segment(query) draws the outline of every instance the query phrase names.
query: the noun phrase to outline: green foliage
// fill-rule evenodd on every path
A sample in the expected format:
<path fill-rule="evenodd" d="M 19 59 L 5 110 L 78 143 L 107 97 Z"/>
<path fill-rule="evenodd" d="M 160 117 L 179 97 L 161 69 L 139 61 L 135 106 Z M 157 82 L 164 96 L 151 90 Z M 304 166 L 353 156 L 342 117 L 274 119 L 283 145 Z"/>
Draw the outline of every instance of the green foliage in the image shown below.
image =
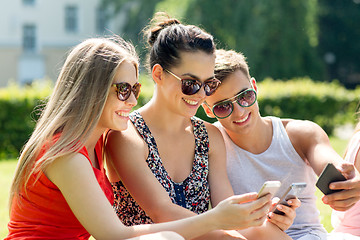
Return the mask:
<path fill-rule="evenodd" d="M 17 157 L 19 153 L 34 129 L 36 122 L 41 113 L 41 107 L 45 105 L 46 99 L 51 93 L 53 85 L 51 81 L 38 81 L 29 86 L 21 87 L 15 84 L 10 84 L 8 87 L 0 89 L 0 139 L 0 159 L 4 159 Z M 138 100 L 138 108 L 150 100 L 153 90 L 153 85 L 152 81 L 141 76 L 142 89 L 142 93 Z"/>
<path fill-rule="evenodd" d="M 318 0 L 320 8 L 319 13 L 319 53 L 323 56 L 329 55 L 334 57 L 329 59 L 328 60 L 327 70 L 328 68 L 329 79 L 339 79 L 344 84 L 349 87 L 353 87 L 360 83 L 360 63 L 359 59 L 360 51 L 360 31 L 358 24 L 360 21 L 360 2 L 356 0 L 351 1 L 337 0 L 328 1 L 326 0 Z"/>
<path fill-rule="evenodd" d="M 241 0 L 236 1 L 230 0 L 217 1 L 215 0 L 192 0 L 187 11 L 186 17 L 191 23 L 201 25 L 215 37 L 219 42 L 218 47 L 244 52 L 248 59 L 252 74 L 260 80 L 268 76 L 279 79 L 308 76 L 314 79 L 323 79 L 323 68 L 322 61 L 317 54 L 316 48 L 318 40 L 317 37 L 317 0 L 289 0 L 285 1 L 279 0 L 255 0 L 251 1 Z"/>
<path fill-rule="evenodd" d="M 327 83 L 314 82 L 308 78 L 285 81 L 266 79 L 258 84 L 259 96 L 258 100 L 261 114 L 264 116 L 272 115 L 285 118 L 305 119 L 313 121 L 320 125 L 331 136 L 335 126 L 341 125 L 347 123 L 356 123 L 355 113 L 358 105 L 358 97 L 360 94 L 360 88 L 355 90 L 347 90 L 337 82 Z M 35 82 L 32 86 L 22 87 L 13 84 L 6 88 L 0 90 L 0 133 L 0 159 L 4 158 L 17 157 L 22 147 L 31 134 L 38 118 L 40 111 L 39 105 L 43 105 L 46 98 L 51 93 L 52 85 L 50 82 Z M 147 103 L 151 99 L 154 89 L 154 84 L 150 77 L 142 73 L 139 78 L 142 85 L 142 91 L 136 109 Z M 198 111 L 197 116 L 207 121 L 213 122 L 215 119 L 207 118 L 201 106 Z"/>
<path fill-rule="evenodd" d="M 6 88 L 0 89 L 0 110 L 1 108 L 0 117 L 0 158 L 16 157 L 33 130 L 36 121 L 38 117 L 34 107 L 37 105 L 41 105 L 43 100 L 51 93 L 51 83 L 45 81 L 41 82 L 39 81 L 30 86 L 20 87 L 15 84 L 11 84 Z"/>
<path fill-rule="evenodd" d="M 320 125 L 327 133 L 331 135 L 335 127 L 342 124 L 356 122 L 355 113 L 358 105 L 360 89 L 354 91 L 347 90 L 336 81 L 330 83 L 318 82 L 314 82 L 307 78 L 302 79 L 296 79 L 289 81 L 274 81 L 270 79 L 265 80 L 259 84 L 259 102 L 261 115 L 273 115 L 281 117 L 285 117 L 299 119 L 305 119 L 313 121 Z"/>
<path fill-rule="evenodd" d="M 359 100 L 360 88 L 355 90 L 347 90 L 336 81 L 329 83 L 319 82 L 315 82 L 308 78 L 288 80 L 288 81 L 273 80 L 268 78 L 258 84 L 258 100 L 260 112 L 262 116 L 275 116 L 283 118 L 303 119 L 310 120 L 318 124 L 331 136 L 336 126 L 348 123 L 355 123 L 357 120 L 355 115 Z M 203 110 L 199 109 L 197 116 L 203 119 L 208 120 Z M 209 120 L 214 121 L 214 119 Z"/>

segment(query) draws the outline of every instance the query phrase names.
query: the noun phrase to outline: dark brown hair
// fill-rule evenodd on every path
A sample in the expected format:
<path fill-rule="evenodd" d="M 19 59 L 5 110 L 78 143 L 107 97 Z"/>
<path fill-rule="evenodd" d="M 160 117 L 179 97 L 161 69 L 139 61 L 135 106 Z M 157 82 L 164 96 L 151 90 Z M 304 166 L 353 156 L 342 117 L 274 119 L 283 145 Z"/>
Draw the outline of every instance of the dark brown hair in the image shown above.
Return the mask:
<path fill-rule="evenodd" d="M 151 21 L 148 27 L 144 29 L 149 47 L 148 65 L 151 70 L 155 64 L 159 64 L 164 68 L 169 68 L 178 65 L 180 62 L 180 52 L 184 51 L 187 52 L 203 51 L 210 54 L 213 54 L 215 50 L 215 44 L 212 36 L 197 26 L 191 25 L 184 25 L 180 23 L 180 21 L 174 18 L 170 18 L 166 13 L 158 12 Z"/>

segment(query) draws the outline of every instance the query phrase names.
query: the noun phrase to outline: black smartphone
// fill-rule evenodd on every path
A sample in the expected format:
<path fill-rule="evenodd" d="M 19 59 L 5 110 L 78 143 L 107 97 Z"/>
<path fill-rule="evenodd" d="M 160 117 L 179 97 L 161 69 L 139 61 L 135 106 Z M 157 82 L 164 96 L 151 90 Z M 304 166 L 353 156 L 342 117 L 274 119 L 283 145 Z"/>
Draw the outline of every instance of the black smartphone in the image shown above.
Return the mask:
<path fill-rule="evenodd" d="M 316 183 L 316 186 L 326 195 L 336 192 L 340 191 L 342 190 L 332 190 L 329 188 L 329 184 L 333 182 L 341 181 L 345 181 L 346 179 L 341 173 L 332 163 L 328 163 L 320 175 Z"/>
<path fill-rule="evenodd" d="M 299 182 L 301 183 L 294 183 L 290 184 L 290 185 L 285 192 L 280 198 L 279 202 L 272 208 L 271 212 L 273 212 L 280 215 L 284 215 L 284 213 L 280 211 L 276 208 L 278 204 L 289 206 L 287 202 L 290 199 L 298 197 L 305 188 L 308 185 L 304 182 Z"/>

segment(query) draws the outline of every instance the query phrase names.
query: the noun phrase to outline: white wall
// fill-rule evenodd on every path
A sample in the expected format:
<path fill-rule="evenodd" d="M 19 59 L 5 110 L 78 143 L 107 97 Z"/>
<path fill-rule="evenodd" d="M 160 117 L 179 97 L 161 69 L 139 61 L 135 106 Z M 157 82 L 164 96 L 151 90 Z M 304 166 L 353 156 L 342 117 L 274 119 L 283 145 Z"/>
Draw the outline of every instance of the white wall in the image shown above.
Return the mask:
<path fill-rule="evenodd" d="M 96 31 L 96 10 L 101 0 L 35 0 L 35 5 L 24 5 L 22 0 L 0 0 L 0 66 L 0 87 L 6 85 L 9 79 L 14 79 L 21 83 L 26 79 L 29 79 L 49 77 L 55 80 L 58 72 L 66 53 L 69 49 L 85 39 L 91 37 L 100 36 Z M 31 24 L 36 26 L 36 51 L 32 53 L 25 53 L 22 51 L 23 31 L 24 24 Z M 74 33 L 66 32 L 65 25 L 65 7 L 68 5 L 77 6 L 78 10 L 78 31 Z M 109 24 L 110 31 L 117 32 L 119 24 L 114 21 Z M 10 55 L 13 61 L 8 61 Z M 14 57 L 17 61 L 14 65 Z M 113 30 L 116 26 L 117 30 Z M 13 76 L 15 72 L 17 76 Z"/>

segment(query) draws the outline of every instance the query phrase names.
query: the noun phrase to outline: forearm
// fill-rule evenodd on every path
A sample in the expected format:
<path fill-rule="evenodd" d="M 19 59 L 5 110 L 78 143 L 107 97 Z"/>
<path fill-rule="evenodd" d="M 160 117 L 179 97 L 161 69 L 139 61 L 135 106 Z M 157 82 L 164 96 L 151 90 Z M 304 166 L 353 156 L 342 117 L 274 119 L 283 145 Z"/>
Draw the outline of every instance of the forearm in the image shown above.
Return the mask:
<path fill-rule="evenodd" d="M 158 211 L 157 210 L 158 214 L 152 214 L 157 216 L 155 217 L 151 217 L 154 222 L 157 223 L 162 223 L 167 222 L 174 221 L 195 216 L 197 216 L 197 214 L 189 210 L 174 204 L 171 207 L 166 209 L 164 208 L 163 207 L 161 211 Z M 196 240 L 215 240 L 220 239 L 225 236 L 241 236 L 241 234 L 236 231 L 215 230 L 208 233 L 204 234 L 199 237 L 196 238 Z"/>
<path fill-rule="evenodd" d="M 215 230 L 220 228 L 220 224 L 218 224 L 214 221 L 215 217 L 213 215 L 212 211 L 205 212 L 206 213 L 174 221 L 161 223 L 157 224 L 143 225 L 137 225 L 132 227 L 137 236 L 144 234 L 152 233 L 162 231 L 174 231 L 182 236 L 186 239 L 192 239 L 200 236 L 204 234 Z"/>
<path fill-rule="evenodd" d="M 160 205 L 160 206 L 148 210 L 144 209 L 147 215 L 151 218 L 154 223 L 160 223 L 178 220 L 194 216 L 198 215 L 197 214 L 187 209 L 175 204 L 171 203 L 170 202 L 169 206 Z"/>
<path fill-rule="evenodd" d="M 275 225 L 269 222 L 270 221 L 265 221 L 264 224 L 258 227 L 251 227 L 246 229 L 240 230 L 239 231 L 242 235 L 246 237 L 246 239 L 254 239 L 261 240 L 274 239 L 278 239 L 287 240 L 287 239 L 291 240 L 291 239 L 286 233 L 281 230 Z"/>

